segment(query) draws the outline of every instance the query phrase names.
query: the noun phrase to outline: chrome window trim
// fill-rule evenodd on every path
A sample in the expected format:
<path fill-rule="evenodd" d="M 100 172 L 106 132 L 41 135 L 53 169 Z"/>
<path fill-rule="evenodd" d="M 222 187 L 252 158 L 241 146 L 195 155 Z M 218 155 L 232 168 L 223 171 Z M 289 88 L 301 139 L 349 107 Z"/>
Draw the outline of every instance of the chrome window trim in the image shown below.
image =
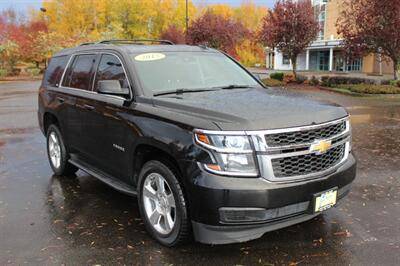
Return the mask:
<path fill-rule="evenodd" d="M 114 95 L 102 94 L 96 93 L 98 92 L 84 90 L 70 87 L 59 86 L 57 91 L 59 91 L 63 92 L 68 93 L 68 90 L 75 92 L 84 93 L 92 95 L 99 95 L 103 97 L 110 98 L 118 99 L 121 100 L 125 101 L 127 100 L 126 98 Z M 54 90 L 53 88 L 52 90 Z"/>
<path fill-rule="evenodd" d="M 81 89 L 64 86 L 62 85 L 65 77 L 66 72 L 69 68 L 72 63 L 73 59 L 77 56 L 82 55 L 98 55 L 98 52 L 94 52 L 87 51 L 89 52 L 84 52 L 72 53 L 68 62 L 65 69 L 60 82 L 59 87 L 70 88 L 83 91 L 89 91 L 87 90 L 83 90 Z M 92 85 L 91 87 L 93 87 Z"/>
<path fill-rule="evenodd" d="M 62 83 L 63 83 L 66 72 L 69 67 L 71 63 L 72 58 L 74 58 L 74 57 L 73 53 L 72 55 L 70 55 L 69 59 L 66 65 L 60 80 L 58 86 L 56 87 L 62 87 Z"/>
<path fill-rule="evenodd" d="M 129 79 L 124 65 L 122 61 L 118 55 L 114 53 L 108 52 L 99 52 L 100 56 L 100 60 L 99 62 L 100 64 L 102 54 L 106 54 L 111 55 L 116 57 L 121 64 L 122 67 L 125 75 L 125 77 L 128 83 L 130 95 L 129 99 L 126 99 L 122 97 L 118 96 L 116 97 L 119 97 L 129 101 L 130 100 L 132 100 L 133 96 L 133 89 L 132 87 Z M 96 68 L 95 73 L 92 86 L 92 91 L 94 90 L 94 86 L 97 75 L 98 65 L 97 66 L 97 70 Z M 109 95 L 112 96 L 114 95 Z"/>
<path fill-rule="evenodd" d="M 258 164 L 259 175 L 267 182 L 282 183 L 297 182 L 309 179 L 314 179 L 321 178 L 339 168 L 348 158 L 351 148 L 351 128 L 349 116 L 347 116 L 342 118 L 315 125 L 278 129 L 247 131 L 225 131 L 209 130 L 195 129 L 194 133 L 198 132 L 200 133 L 216 135 L 226 135 L 249 136 L 252 140 L 252 144 L 255 150 L 256 163 Z M 290 149 L 307 148 L 313 143 L 305 143 L 290 145 L 269 147 L 266 142 L 265 135 L 301 131 L 306 131 L 325 127 L 336 124 L 342 123 L 344 120 L 346 123 L 346 129 L 342 132 L 331 137 L 319 140 L 328 140 L 332 141 L 340 138 L 344 138 L 331 146 L 333 148 L 345 144 L 345 154 L 341 161 L 328 169 L 321 171 L 305 175 L 288 177 L 275 177 L 272 165 L 272 159 L 290 157 L 311 154 L 313 153 L 308 149 L 301 151 L 274 154 L 275 151 L 284 151 Z M 204 169 L 215 174 L 225 175 L 211 169 Z M 236 173 L 232 173 L 233 176 L 240 176 Z M 194 138 L 197 143 L 196 136 L 195 138 Z"/>
<path fill-rule="evenodd" d="M 119 57 L 119 56 L 114 53 L 109 52 L 95 51 L 91 52 L 89 51 L 87 52 L 80 52 L 71 54 L 61 77 L 61 79 L 57 88 L 67 90 L 77 91 L 87 93 L 94 95 L 100 95 L 106 97 L 123 100 L 124 101 L 128 101 L 132 100 L 133 96 L 133 90 L 131 85 L 125 68 L 123 63 Z M 123 68 L 124 72 L 125 75 L 129 85 L 130 96 L 129 99 L 127 99 L 123 97 L 115 95 L 101 94 L 94 91 L 93 92 L 94 87 L 94 83 L 97 73 L 97 68 L 93 71 L 95 71 L 95 75 L 93 81 L 91 85 L 91 90 L 86 90 L 75 88 L 64 86 L 62 85 L 65 77 L 66 72 L 70 66 L 73 60 L 76 56 L 83 55 L 101 55 L 104 54 L 108 54 L 116 56 L 120 62 Z M 64 92 L 68 94 L 68 91 Z"/>

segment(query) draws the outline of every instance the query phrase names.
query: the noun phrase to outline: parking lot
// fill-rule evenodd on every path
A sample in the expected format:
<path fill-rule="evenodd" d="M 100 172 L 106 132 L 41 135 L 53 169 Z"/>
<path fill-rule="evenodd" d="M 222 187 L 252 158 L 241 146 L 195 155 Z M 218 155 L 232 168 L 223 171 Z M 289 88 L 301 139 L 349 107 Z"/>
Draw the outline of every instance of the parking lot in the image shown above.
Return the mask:
<path fill-rule="evenodd" d="M 310 221 L 284 229 L 266 234 L 260 239 L 245 243 L 220 246 L 212 246 L 193 243 L 176 248 L 165 248 L 149 237 L 139 216 L 136 199 L 117 192 L 80 170 L 77 179 L 53 176 L 47 160 L 44 138 L 37 125 L 37 89 L 40 83 L 36 82 L 0 82 L 0 265 L 41 265 L 45 264 L 88 265 L 132 264 L 173 265 L 191 264 L 204 265 L 299 265 L 313 264 L 336 265 L 400 265 L 400 98 L 352 97 L 314 89 L 288 90 L 287 93 L 302 97 L 310 97 L 335 102 L 344 106 L 350 112 L 353 129 L 353 149 L 358 158 L 358 175 L 351 192 L 341 205 Z"/>

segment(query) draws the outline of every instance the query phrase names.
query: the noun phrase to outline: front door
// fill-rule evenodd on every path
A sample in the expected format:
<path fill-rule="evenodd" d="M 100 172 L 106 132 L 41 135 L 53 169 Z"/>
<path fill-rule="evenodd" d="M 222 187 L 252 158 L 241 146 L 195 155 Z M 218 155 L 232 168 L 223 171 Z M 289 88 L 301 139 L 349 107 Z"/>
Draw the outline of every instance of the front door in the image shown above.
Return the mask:
<path fill-rule="evenodd" d="M 100 59 L 94 79 L 93 90 L 93 95 L 91 98 L 91 110 L 86 118 L 86 122 L 83 128 L 83 132 L 91 137 L 87 144 L 88 146 L 88 153 L 92 155 L 90 159 L 96 167 L 105 172 L 121 179 L 129 179 L 127 165 L 129 165 L 129 158 L 128 137 L 132 137 L 132 133 L 130 127 L 130 123 L 126 121 L 129 110 L 123 106 L 126 99 L 119 96 L 101 94 L 97 93 L 98 83 L 103 80 L 118 80 L 122 88 L 131 89 L 121 61 L 117 55 L 107 53 L 101 55 Z"/>
<path fill-rule="evenodd" d="M 320 51 L 319 53 L 318 51 L 318 55 L 319 69 L 321 71 L 329 71 L 329 51 Z"/>

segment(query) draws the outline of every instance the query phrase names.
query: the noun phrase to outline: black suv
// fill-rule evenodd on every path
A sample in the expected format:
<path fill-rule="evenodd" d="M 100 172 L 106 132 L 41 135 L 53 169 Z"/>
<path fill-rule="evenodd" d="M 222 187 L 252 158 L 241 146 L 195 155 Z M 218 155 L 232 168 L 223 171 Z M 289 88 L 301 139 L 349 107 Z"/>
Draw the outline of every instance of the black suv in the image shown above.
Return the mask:
<path fill-rule="evenodd" d="M 265 88 L 259 80 L 228 55 L 204 46 L 174 45 L 166 41 L 145 45 L 143 41 L 115 41 L 86 44 L 59 52 L 51 60 L 39 91 L 39 121 L 42 132 L 47 136 L 47 148 L 50 165 L 56 175 L 73 175 L 79 168 L 120 191 L 137 197 L 141 214 L 148 232 L 161 243 L 168 246 L 179 244 L 193 236 L 199 242 L 217 244 L 246 241 L 257 238 L 270 231 L 308 220 L 335 205 L 348 193 L 356 174 L 356 162 L 351 150 L 351 129 L 347 112 L 339 106 L 298 96 L 289 96 L 282 91 Z"/>

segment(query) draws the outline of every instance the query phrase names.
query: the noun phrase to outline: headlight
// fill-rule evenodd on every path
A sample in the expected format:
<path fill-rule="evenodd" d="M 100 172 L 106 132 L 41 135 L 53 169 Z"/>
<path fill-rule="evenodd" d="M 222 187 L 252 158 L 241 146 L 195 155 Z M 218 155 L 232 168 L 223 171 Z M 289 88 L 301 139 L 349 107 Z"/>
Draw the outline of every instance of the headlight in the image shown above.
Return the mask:
<path fill-rule="evenodd" d="M 195 133 L 195 142 L 208 150 L 212 156 L 213 162 L 212 164 L 201 164 L 205 169 L 216 174 L 236 176 L 257 176 L 258 173 L 254 157 L 254 153 L 248 136 L 242 135 L 223 135 L 209 134 L 199 131 Z"/>

